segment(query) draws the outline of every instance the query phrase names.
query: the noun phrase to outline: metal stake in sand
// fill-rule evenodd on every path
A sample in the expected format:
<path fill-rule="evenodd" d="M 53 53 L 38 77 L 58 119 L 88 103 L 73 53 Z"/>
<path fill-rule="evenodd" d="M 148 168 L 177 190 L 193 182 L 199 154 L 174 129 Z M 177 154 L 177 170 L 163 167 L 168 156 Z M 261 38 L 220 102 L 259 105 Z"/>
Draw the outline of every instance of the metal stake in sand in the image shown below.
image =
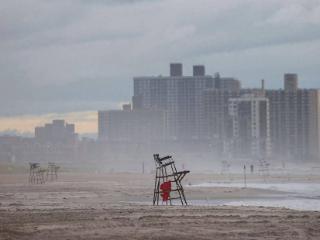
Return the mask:
<path fill-rule="evenodd" d="M 244 188 L 247 188 L 247 184 L 246 175 L 246 165 L 244 165 Z"/>
<path fill-rule="evenodd" d="M 145 169 L 144 160 L 142 163 L 142 174 L 146 173 L 145 172 Z"/>

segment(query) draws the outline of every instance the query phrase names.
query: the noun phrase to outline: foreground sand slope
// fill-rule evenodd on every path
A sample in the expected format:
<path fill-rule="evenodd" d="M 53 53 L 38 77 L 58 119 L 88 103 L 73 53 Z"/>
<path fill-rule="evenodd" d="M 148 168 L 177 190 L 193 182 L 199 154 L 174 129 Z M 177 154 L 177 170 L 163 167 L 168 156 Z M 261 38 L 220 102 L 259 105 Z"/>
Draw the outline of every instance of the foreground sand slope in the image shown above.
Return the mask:
<path fill-rule="evenodd" d="M 15 176 L 0 175 L 0 239 L 143 239 L 247 239 L 316 239 L 320 239 L 320 212 L 296 211 L 279 208 L 245 207 L 208 207 L 190 206 L 186 207 L 176 206 L 163 206 L 155 207 L 148 205 L 152 200 L 153 180 L 152 175 L 125 174 L 94 175 L 90 174 L 62 174 L 59 181 L 36 186 L 27 184 L 25 175 Z M 236 198 L 262 196 L 266 197 L 270 194 L 273 198 L 278 193 L 265 190 L 222 188 L 186 188 L 187 197 L 194 200 L 224 198 Z M 211 176 L 203 175 L 185 180 L 194 182 L 207 180 Z"/>
<path fill-rule="evenodd" d="M 1 212 L 1 239 L 320 239 L 320 214 L 316 213 L 291 211 L 283 209 L 232 207 L 190 207 L 186 208 L 176 207 L 146 207 L 128 206 L 128 207 L 104 209 L 100 210 L 90 209 L 64 210 L 30 210 L 14 212 Z"/>

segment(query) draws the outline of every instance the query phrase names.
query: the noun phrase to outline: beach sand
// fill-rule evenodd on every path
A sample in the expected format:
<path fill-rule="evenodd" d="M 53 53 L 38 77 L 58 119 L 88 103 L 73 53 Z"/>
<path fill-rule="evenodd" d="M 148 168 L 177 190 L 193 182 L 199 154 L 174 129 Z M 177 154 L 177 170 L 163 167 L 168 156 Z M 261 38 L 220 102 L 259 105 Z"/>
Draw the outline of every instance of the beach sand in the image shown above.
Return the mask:
<path fill-rule="evenodd" d="M 24 174 L 0 175 L 0 239 L 164 239 L 283 239 L 320 239 L 320 212 L 312 211 L 298 211 L 282 208 L 252 207 L 214 206 L 151 206 L 153 194 L 153 174 L 115 173 L 98 174 L 90 173 L 61 173 L 57 181 L 39 185 L 31 185 L 27 183 L 28 176 Z M 186 197 L 193 201 L 208 201 L 222 199 L 238 200 L 252 198 L 280 198 L 282 193 L 277 191 L 246 188 L 208 187 L 185 187 Z M 217 180 L 217 176 L 206 174 L 194 174 L 185 179 L 185 185 Z"/>

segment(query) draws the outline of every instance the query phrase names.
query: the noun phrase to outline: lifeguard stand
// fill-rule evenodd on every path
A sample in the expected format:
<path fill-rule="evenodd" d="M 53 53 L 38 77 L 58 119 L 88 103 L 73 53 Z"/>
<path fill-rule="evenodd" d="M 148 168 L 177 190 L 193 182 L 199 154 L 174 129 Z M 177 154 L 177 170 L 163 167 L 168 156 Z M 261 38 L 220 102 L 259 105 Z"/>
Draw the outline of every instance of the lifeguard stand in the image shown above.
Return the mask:
<path fill-rule="evenodd" d="M 60 167 L 55 164 L 56 163 L 49 162 L 48 164 L 47 175 L 46 177 L 47 181 L 53 181 L 58 179 L 58 171 Z"/>
<path fill-rule="evenodd" d="M 266 182 L 268 177 L 270 176 L 269 167 L 270 165 L 265 158 L 261 158 L 260 160 L 259 158 L 259 171 L 263 178 L 264 182 Z"/>
<path fill-rule="evenodd" d="M 29 183 L 34 184 L 41 184 L 45 183 L 44 174 L 46 171 L 46 169 L 41 168 L 39 163 L 29 163 L 30 168 L 29 175 Z"/>
<path fill-rule="evenodd" d="M 155 185 L 154 190 L 153 205 L 159 205 L 160 196 L 162 199 L 162 203 L 164 203 L 172 205 L 172 200 L 180 200 L 182 205 L 188 205 L 185 196 L 183 187 L 181 183 L 182 179 L 191 171 L 177 171 L 175 164 L 172 158 L 172 156 L 168 156 L 160 158 L 159 154 L 153 154 L 156 167 Z"/>

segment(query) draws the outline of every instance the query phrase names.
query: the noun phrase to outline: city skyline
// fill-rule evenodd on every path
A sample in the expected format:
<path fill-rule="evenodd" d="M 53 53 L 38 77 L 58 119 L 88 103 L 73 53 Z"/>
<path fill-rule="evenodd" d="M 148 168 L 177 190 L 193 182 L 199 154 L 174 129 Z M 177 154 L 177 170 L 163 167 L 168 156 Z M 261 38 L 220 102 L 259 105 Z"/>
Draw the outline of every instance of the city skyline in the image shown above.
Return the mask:
<path fill-rule="evenodd" d="M 258 87 L 260 78 L 266 79 L 268 88 L 279 88 L 283 85 L 280 80 L 284 72 L 298 72 L 303 86 L 310 88 L 319 88 L 319 66 L 320 38 L 319 27 L 320 5 L 319 1 L 286 0 L 282 1 L 273 0 L 264 2 L 249 0 L 224 1 L 212 0 L 189 1 L 173 0 L 103 1 L 99 0 L 91 1 L 74 0 L 68 1 L 49 1 L 33 0 L 27 1 L 5 0 L 1 2 L 0 41 L 0 49 L 2 53 L 0 57 L 0 116 L 5 116 L 83 111 L 119 106 L 120 101 L 130 101 L 132 83 L 131 76 L 166 74 L 166 62 L 183 62 L 188 70 L 193 63 L 205 64 L 209 73 L 220 72 L 222 76 L 238 77 L 245 87 L 252 86 Z M 192 74 L 189 69 L 185 74 Z"/>
<path fill-rule="evenodd" d="M 43 114 L 26 114 L 10 116 L 0 116 L 0 135 L 6 134 L 13 135 L 24 135 L 29 136 L 34 134 L 34 127 L 42 125 L 55 119 L 65 119 L 66 121 L 75 123 L 76 127 L 76 130 L 80 135 L 91 134 L 91 136 L 95 136 L 98 132 L 98 123 L 97 125 L 98 118 L 97 109 L 93 109 L 86 111 L 57 112 Z M 122 105 L 131 101 L 129 97 L 128 100 L 119 102 L 110 106 L 102 104 L 100 110 L 121 109 Z M 184 64 L 183 67 L 183 72 L 184 76 L 191 76 L 191 74 L 186 75 L 185 72 L 189 73 L 192 68 L 188 69 Z M 259 88 L 261 83 L 260 79 L 255 86 L 248 86 L 248 88 Z M 299 80 L 299 88 L 303 87 L 303 82 Z M 265 81 L 266 87 L 268 90 L 268 81 Z M 210 76 L 215 75 L 212 73 L 206 73 Z M 168 74 L 162 74 L 162 76 L 169 76 L 169 72 Z M 283 85 L 278 88 L 283 90 Z M 240 80 L 239 80 L 242 85 L 244 83 Z"/>
<path fill-rule="evenodd" d="M 130 100 L 126 101 L 119 102 L 110 106 L 102 104 L 100 109 L 92 109 L 89 111 L 84 111 L 58 112 L 37 115 L 33 114 L 26 114 L 14 116 L 0 116 L 0 135 L 7 134 L 11 135 L 12 134 L 25 135 L 29 136 L 34 134 L 34 127 L 42 125 L 55 119 L 63 119 L 69 122 L 75 123 L 76 130 L 80 135 L 91 134 L 91 136 L 95 136 L 98 132 L 98 117 L 97 110 L 104 110 L 121 109 L 122 105 L 130 102 Z M 187 66 L 183 65 L 182 73 L 185 77 L 191 76 L 192 67 Z M 258 80 L 256 85 L 252 86 L 244 86 L 246 88 L 259 88 L 262 80 Z M 298 87 L 304 89 L 304 82 L 298 75 L 300 80 Z M 277 89 L 284 89 L 282 78 L 278 81 L 283 84 Z M 164 77 L 169 76 L 170 72 L 167 73 L 159 74 Z M 206 71 L 207 76 L 214 76 L 215 73 L 211 73 Z M 268 89 L 268 81 L 264 81 L 267 89 Z M 243 85 L 243 83 L 240 78 L 239 82 Z M 131 82 L 134 78 L 136 77 L 131 77 Z M 151 77 L 156 76 L 154 73 Z M 237 79 L 236 75 L 234 79 Z"/>
<path fill-rule="evenodd" d="M 244 159 L 257 162 L 264 167 L 270 160 L 275 164 L 314 162 L 319 161 L 320 131 L 320 89 L 305 89 L 299 82 L 299 75 L 295 73 L 284 73 L 282 80 L 284 86 L 279 89 L 268 89 L 265 79 L 260 81 L 260 87 L 245 88 L 237 78 L 222 76 L 216 72 L 213 76 L 205 70 L 207 66 L 196 64 L 192 68 L 192 75 L 185 74 L 183 63 L 174 62 L 169 64 L 169 75 L 137 76 L 133 78 L 133 94 L 130 102 L 122 104 L 121 108 L 97 109 L 92 112 L 76 112 L 64 114 L 51 114 L 43 115 L 42 122 L 29 116 L 19 119 L 21 126 L 32 128 L 33 133 L 10 136 L 10 130 L 1 134 L 2 155 L 8 161 L 26 161 L 29 157 L 49 161 L 72 162 L 78 159 L 112 160 L 122 158 L 129 161 L 134 156 L 142 156 L 147 159 L 154 152 L 174 152 L 191 160 L 190 155 L 198 156 L 204 161 L 240 161 Z M 15 123 L 11 118 L 10 126 Z M 5 126 L 0 119 L 0 126 Z"/>
<path fill-rule="evenodd" d="M 97 132 L 97 111 L 86 111 L 82 112 L 60 113 L 55 113 L 40 115 L 28 115 L 13 117 L 0 117 L 0 133 L 9 134 L 34 135 L 34 127 L 42 125 L 55 119 L 64 119 L 68 122 L 75 123 L 76 131 L 80 134 L 93 133 Z"/>

